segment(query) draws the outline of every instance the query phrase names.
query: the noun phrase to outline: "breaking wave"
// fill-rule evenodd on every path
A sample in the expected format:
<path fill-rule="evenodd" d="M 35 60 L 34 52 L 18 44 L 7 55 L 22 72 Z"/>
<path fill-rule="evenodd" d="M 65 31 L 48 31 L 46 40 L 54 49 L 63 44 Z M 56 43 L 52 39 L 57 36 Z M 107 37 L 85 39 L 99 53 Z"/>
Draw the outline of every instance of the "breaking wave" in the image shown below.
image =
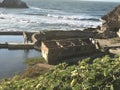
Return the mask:
<path fill-rule="evenodd" d="M 82 15 L 84 14 L 78 15 L 70 13 L 67 13 L 59 10 L 45 9 L 35 7 L 31 7 L 31 8 L 23 10 L 22 12 L 18 10 L 17 12 L 13 13 L 13 11 L 8 13 L 6 10 L 6 12 L 2 11 L 0 11 L 0 26 L 1 24 L 0 30 L 20 30 L 18 31 L 23 30 L 21 31 L 29 30 L 33 31 L 44 30 L 74 30 L 83 28 L 96 27 L 99 25 L 101 25 L 101 21 L 99 17 L 95 17 L 94 15 L 94 17 L 89 15 Z"/>
<path fill-rule="evenodd" d="M 89 21 L 99 21 L 101 20 L 97 17 L 95 17 L 83 15 L 79 16 L 81 15 L 53 15 L 49 14 L 46 16 L 51 17 L 58 18 L 59 19 L 63 19 L 72 20 L 76 20 Z"/>

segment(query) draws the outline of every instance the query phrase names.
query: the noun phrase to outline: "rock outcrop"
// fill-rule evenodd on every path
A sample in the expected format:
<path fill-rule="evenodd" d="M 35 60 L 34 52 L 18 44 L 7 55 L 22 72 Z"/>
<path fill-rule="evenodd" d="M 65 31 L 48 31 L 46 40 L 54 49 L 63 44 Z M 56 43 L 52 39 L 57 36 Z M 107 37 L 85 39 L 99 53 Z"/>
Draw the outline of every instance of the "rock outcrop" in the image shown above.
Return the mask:
<path fill-rule="evenodd" d="M 116 7 L 110 12 L 106 15 L 105 14 L 102 18 L 103 21 L 102 30 L 108 30 L 116 32 L 119 30 L 120 26 L 120 5 Z"/>
<path fill-rule="evenodd" d="M 119 31 L 120 27 L 120 5 L 116 7 L 113 9 L 113 10 L 106 14 L 107 15 L 102 16 L 102 21 L 103 19 L 101 30 L 102 31 L 101 35 L 105 38 L 112 38 L 117 36 L 117 32 Z"/>
<path fill-rule="evenodd" d="M 0 7 L 11 8 L 28 8 L 27 4 L 24 2 L 20 0 L 4 0 L 1 4 L 0 2 Z"/>

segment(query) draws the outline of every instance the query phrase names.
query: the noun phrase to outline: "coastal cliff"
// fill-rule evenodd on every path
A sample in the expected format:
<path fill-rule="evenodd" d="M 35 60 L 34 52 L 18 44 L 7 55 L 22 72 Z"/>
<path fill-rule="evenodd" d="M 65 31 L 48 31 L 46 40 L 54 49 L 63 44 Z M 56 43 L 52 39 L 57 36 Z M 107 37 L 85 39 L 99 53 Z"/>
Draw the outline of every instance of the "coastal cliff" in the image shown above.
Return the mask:
<path fill-rule="evenodd" d="M 111 11 L 102 17 L 103 22 L 102 27 L 103 30 L 107 29 L 106 30 L 114 31 L 115 32 L 119 30 L 120 26 L 120 5 L 119 5 L 116 7 Z"/>
<path fill-rule="evenodd" d="M 105 15 L 101 17 L 102 21 L 102 25 L 101 30 L 102 33 L 105 38 L 110 38 L 118 36 L 117 35 L 118 30 L 119 32 L 120 24 L 120 5 L 116 6 L 113 10 L 109 12 Z"/>

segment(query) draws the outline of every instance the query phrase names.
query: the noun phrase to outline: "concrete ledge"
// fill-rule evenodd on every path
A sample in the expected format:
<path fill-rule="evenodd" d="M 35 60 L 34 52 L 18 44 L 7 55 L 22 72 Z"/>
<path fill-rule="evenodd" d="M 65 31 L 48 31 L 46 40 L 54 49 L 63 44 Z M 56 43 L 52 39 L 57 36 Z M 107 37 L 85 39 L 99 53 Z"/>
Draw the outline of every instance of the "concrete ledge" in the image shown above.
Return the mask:
<path fill-rule="evenodd" d="M 23 35 L 23 31 L 0 31 L 0 35 Z M 32 34 L 36 32 L 30 32 L 28 33 L 32 33 Z"/>
<path fill-rule="evenodd" d="M 111 54 L 120 55 L 120 48 L 111 48 L 113 49 L 109 49 L 109 51 Z"/>
<path fill-rule="evenodd" d="M 0 35 L 23 35 L 23 32 L 21 31 L 2 31 L 1 30 Z"/>
<path fill-rule="evenodd" d="M 0 48 L 4 48 L 13 49 L 34 49 L 34 44 L 32 43 L 28 44 L 20 43 L 2 43 L 4 44 L 0 44 Z"/>
<path fill-rule="evenodd" d="M 20 44 L 16 43 L 9 43 L 8 45 L 8 49 L 33 49 L 34 48 L 34 44 L 30 44 L 32 43 L 28 44 L 26 44 L 18 43 Z"/>
<path fill-rule="evenodd" d="M 8 48 L 8 44 L 6 43 L 0 43 L 0 48 Z"/>

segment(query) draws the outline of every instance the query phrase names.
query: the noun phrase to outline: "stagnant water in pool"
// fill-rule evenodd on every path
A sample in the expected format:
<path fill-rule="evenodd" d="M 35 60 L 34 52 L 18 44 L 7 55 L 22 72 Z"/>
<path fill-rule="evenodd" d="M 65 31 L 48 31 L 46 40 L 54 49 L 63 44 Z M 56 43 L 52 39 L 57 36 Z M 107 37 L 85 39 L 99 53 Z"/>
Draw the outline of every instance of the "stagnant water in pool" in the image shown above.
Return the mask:
<path fill-rule="evenodd" d="M 12 76 L 16 74 L 24 71 L 26 67 L 25 63 L 24 65 L 24 60 L 28 58 L 36 57 L 40 57 L 41 55 L 42 54 L 38 51 L 34 50 L 14 50 L 2 49 L 1 47 L 0 52 L 0 79 L 5 78 L 11 77 Z M 23 40 L 22 36 L 0 36 L 0 43 L 9 42 L 18 42 L 22 43 L 23 41 Z"/>

